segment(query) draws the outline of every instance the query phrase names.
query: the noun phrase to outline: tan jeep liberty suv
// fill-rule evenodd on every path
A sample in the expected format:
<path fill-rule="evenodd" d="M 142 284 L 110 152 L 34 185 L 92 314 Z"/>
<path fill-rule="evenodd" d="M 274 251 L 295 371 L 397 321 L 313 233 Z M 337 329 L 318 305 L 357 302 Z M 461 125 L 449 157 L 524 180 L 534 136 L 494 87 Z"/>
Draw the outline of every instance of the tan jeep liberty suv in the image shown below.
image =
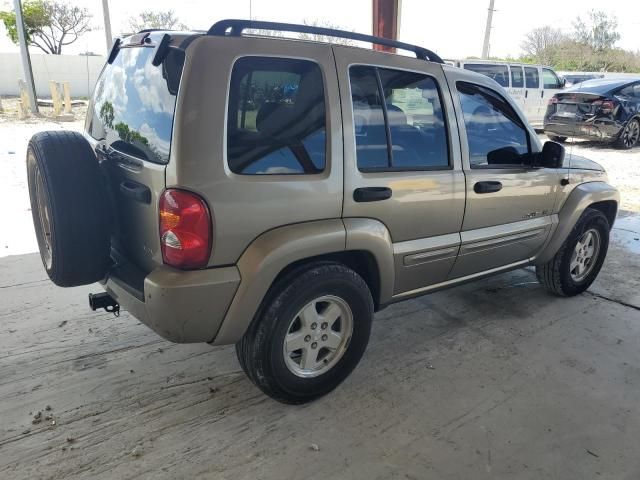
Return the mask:
<path fill-rule="evenodd" d="M 84 135 L 65 131 L 36 133 L 28 145 L 27 166 L 33 217 L 44 267 L 53 282 L 66 287 L 100 282 L 106 292 L 89 296 L 91 307 L 117 312 L 121 306 L 168 341 L 236 345 L 239 361 L 250 379 L 267 394 L 288 404 L 310 401 L 334 389 L 355 368 L 367 345 L 374 312 L 391 303 L 519 267 L 535 265 L 540 282 L 554 294 L 569 296 L 582 292 L 595 280 L 604 260 L 620 197 L 600 166 L 584 158 L 565 156 L 563 146 L 552 142 L 542 144 L 518 107 L 497 83 L 484 75 L 445 65 L 435 53 L 421 47 L 360 34 L 299 25 L 225 19 L 206 32 L 145 31 L 115 42 L 90 103 Z M 246 33 L 252 29 L 314 33 L 356 40 L 411 51 L 416 58 L 362 48 Z"/>

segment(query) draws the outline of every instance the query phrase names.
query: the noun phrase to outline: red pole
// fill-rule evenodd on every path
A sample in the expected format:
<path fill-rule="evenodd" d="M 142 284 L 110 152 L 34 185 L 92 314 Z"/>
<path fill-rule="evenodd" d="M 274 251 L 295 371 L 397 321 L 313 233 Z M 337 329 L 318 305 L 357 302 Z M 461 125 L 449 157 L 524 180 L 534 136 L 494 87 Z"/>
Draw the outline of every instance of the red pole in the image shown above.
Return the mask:
<path fill-rule="evenodd" d="M 398 34 L 400 7 L 401 0 L 372 0 L 373 17 L 373 35 L 393 40 L 397 40 Z M 379 45 L 374 45 L 374 49 L 381 51 L 385 51 L 395 53 L 395 48 Z"/>

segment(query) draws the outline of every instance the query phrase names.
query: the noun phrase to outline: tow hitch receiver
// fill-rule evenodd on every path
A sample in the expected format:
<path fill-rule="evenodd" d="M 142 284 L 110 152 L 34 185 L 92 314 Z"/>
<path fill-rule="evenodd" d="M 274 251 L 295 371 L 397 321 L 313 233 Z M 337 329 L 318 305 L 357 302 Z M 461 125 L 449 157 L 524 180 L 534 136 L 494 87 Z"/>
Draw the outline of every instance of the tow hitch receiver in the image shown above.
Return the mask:
<path fill-rule="evenodd" d="M 110 313 L 112 313 L 116 316 L 119 316 L 120 306 L 112 296 L 105 292 L 95 294 L 89 294 L 89 304 L 91 309 L 95 311 L 101 308 Z"/>

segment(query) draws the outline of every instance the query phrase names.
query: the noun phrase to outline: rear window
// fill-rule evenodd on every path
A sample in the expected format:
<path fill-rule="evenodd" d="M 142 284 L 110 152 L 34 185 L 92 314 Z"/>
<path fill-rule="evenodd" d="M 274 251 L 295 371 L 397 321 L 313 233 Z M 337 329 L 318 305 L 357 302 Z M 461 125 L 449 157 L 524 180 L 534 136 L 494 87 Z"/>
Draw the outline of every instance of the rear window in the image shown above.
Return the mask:
<path fill-rule="evenodd" d="M 235 173 L 249 175 L 313 174 L 322 172 L 325 168 L 326 158 L 326 116 L 322 73 L 318 65 L 313 61 L 270 57 L 243 57 L 235 63 L 231 77 L 227 126 L 227 160 L 230 170 Z"/>
<path fill-rule="evenodd" d="M 504 87 L 509 87 L 509 74 L 507 65 L 491 64 L 465 64 L 464 69 L 470 70 L 487 76 L 493 79 L 499 84 Z"/>
<path fill-rule="evenodd" d="M 115 150 L 143 159 L 159 163 L 167 163 L 169 159 L 170 146 L 177 90 L 184 60 L 182 51 L 171 50 L 161 65 L 155 68 L 151 62 L 155 49 L 148 47 L 121 48 L 113 64 L 107 64 L 97 83 L 94 95 L 92 108 L 88 115 L 88 133 L 97 140 L 103 140 Z"/>

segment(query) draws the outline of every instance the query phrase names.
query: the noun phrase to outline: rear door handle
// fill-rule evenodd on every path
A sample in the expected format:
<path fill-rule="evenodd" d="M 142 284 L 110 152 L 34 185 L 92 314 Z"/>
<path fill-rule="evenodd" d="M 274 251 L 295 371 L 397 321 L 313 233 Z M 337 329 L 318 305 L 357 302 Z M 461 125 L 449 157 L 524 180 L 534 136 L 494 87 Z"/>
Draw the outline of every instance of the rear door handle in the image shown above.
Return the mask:
<path fill-rule="evenodd" d="M 125 180 L 120 183 L 120 192 L 125 196 L 133 199 L 142 203 L 149 204 L 151 203 L 151 192 L 148 187 L 137 182 L 129 180 Z"/>
<path fill-rule="evenodd" d="M 525 90 L 525 98 L 529 97 L 528 96 L 528 90 Z"/>
<path fill-rule="evenodd" d="M 392 190 L 387 187 L 365 187 L 355 189 L 353 193 L 353 198 L 355 202 L 367 202 L 380 201 L 385 200 L 391 198 L 392 194 Z"/>
<path fill-rule="evenodd" d="M 478 194 L 492 193 L 500 191 L 502 188 L 502 183 L 498 181 L 483 181 L 475 183 L 474 188 L 474 192 Z"/>
<path fill-rule="evenodd" d="M 541 98 L 544 98 L 544 90 L 542 90 L 541 93 Z"/>

